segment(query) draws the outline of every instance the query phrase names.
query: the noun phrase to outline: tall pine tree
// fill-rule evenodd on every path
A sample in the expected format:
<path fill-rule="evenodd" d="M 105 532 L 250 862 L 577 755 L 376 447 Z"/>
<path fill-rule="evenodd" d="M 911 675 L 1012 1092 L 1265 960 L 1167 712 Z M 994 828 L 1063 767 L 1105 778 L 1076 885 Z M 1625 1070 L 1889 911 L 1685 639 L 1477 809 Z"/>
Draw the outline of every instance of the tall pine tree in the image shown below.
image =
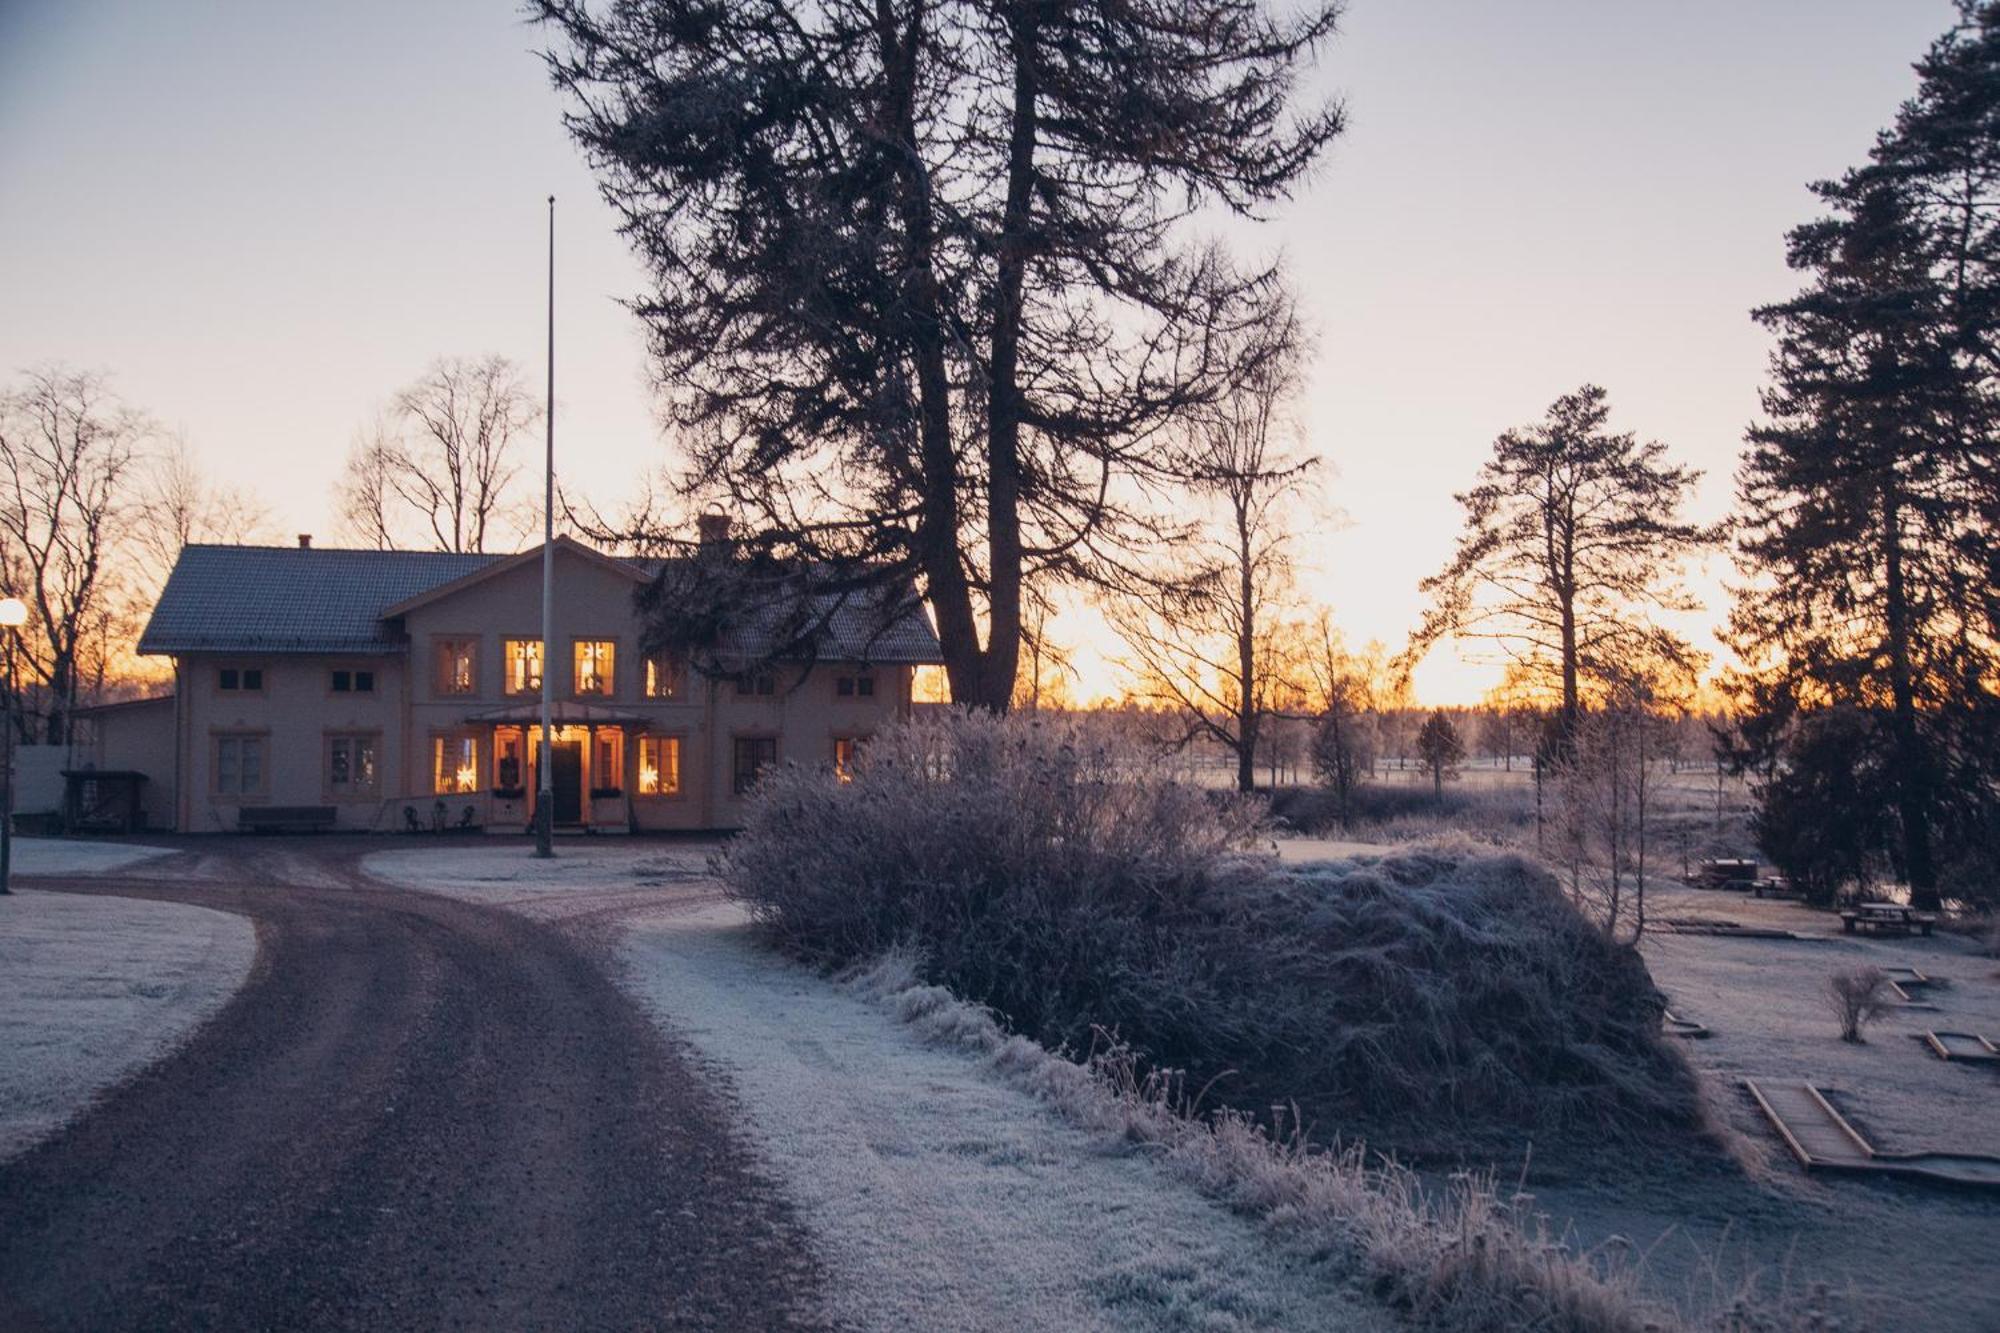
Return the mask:
<path fill-rule="evenodd" d="M 1744 664 L 1738 680 L 1764 735 L 1784 736 L 1780 721 L 1839 706 L 1874 716 L 1888 845 L 1880 849 L 1908 881 L 1914 903 L 1938 906 L 1941 844 L 1980 826 L 1991 802 L 1992 765 L 1974 739 L 1989 726 L 1997 615 L 1993 534 L 2000 510 L 1994 465 L 1996 215 L 2000 217 L 2000 5 L 1964 3 L 1960 21 L 1918 65 L 1922 86 L 1861 168 L 1813 187 L 1828 213 L 1789 234 L 1788 263 L 1810 279 L 1794 299 L 1754 313 L 1777 336 L 1764 410 L 1739 475 L 1739 564 L 1749 580 L 1730 618 L 1732 644 Z"/>

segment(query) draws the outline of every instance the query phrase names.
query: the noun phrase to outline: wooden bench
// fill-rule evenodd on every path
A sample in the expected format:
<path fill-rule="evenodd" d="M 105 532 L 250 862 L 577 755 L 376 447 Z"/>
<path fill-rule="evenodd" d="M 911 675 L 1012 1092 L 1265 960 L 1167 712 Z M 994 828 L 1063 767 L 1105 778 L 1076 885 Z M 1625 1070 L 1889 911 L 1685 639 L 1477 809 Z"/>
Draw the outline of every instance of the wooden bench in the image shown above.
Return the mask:
<path fill-rule="evenodd" d="M 1851 934 L 1863 929 L 1876 933 L 1908 934 L 1915 931 L 1925 936 L 1930 936 L 1936 919 L 1933 914 L 1917 911 L 1903 904 L 1876 902 L 1863 902 L 1840 912 L 1844 931 Z"/>
<path fill-rule="evenodd" d="M 312 832 L 333 829 L 337 820 L 337 809 L 331 806 L 256 806 L 239 809 L 238 829 L 247 832 Z"/>

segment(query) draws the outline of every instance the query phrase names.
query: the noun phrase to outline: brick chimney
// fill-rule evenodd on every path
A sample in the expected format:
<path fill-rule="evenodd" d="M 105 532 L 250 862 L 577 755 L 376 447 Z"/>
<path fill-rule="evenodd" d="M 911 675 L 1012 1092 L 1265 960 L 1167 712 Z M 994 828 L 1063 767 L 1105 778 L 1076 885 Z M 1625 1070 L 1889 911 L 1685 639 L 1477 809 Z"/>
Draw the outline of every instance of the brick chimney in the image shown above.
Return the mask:
<path fill-rule="evenodd" d="M 311 548 L 313 538 L 311 533 L 299 533 L 297 537 L 298 548 L 303 550 Z"/>
<path fill-rule="evenodd" d="M 728 544 L 732 518 L 727 513 L 704 512 L 697 516 L 697 526 L 699 547 L 704 550 L 718 549 Z"/>

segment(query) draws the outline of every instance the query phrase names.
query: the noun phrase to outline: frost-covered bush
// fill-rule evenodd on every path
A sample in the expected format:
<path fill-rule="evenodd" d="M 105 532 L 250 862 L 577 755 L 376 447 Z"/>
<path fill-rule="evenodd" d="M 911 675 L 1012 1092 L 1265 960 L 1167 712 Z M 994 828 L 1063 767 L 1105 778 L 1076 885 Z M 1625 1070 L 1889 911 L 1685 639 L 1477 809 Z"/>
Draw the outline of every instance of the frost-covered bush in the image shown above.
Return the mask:
<path fill-rule="evenodd" d="M 1139 757 L 1081 744 L 1061 723 L 958 715 L 892 729 L 870 745 L 849 782 L 801 768 L 774 774 L 725 860 L 725 878 L 787 949 L 827 964 L 855 963 L 900 944 L 918 951 L 927 980 L 990 1006 L 1042 1044 L 1084 1051 L 1110 1030 L 1156 1066 L 1180 1069 L 1215 1102 L 1259 1112 L 1292 1102 L 1323 1131 L 1365 1136 L 1378 1147 L 1445 1152 L 1518 1147 L 1521 1134 L 1588 1129 L 1593 1140 L 1697 1123 L 1694 1079 L 1659 1036 L 1662 1002 L 1635 952 L 1607 942 L 1580 917 L 1545 871 L 1521 859 L 1464 845 L 1407 849 L 1376 859 L 1295 867 L 1243 850 L 1257 828 L 1257 806 L 1179 782 Z"/>

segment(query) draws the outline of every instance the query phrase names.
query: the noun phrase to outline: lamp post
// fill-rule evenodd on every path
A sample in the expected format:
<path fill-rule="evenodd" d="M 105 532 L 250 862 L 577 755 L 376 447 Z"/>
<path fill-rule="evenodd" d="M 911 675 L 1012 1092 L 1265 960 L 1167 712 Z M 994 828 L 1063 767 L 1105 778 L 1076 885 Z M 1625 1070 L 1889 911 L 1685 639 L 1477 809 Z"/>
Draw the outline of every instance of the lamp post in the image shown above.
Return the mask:
<path fill-rule="evenodd" d="M 14 798 L 14 757 L 16 701 L 15 650 L 20 629 L 28 620 L 28 607 L 19 597 L 0 598 L 0 628 L 4 628 L 7 638 L 5 650 L 5 710 L 0 722 L 5 731 L 4 796 L 0 796 L 0 895 L 10 894 L 11 850 L 11 832 Z"/>

